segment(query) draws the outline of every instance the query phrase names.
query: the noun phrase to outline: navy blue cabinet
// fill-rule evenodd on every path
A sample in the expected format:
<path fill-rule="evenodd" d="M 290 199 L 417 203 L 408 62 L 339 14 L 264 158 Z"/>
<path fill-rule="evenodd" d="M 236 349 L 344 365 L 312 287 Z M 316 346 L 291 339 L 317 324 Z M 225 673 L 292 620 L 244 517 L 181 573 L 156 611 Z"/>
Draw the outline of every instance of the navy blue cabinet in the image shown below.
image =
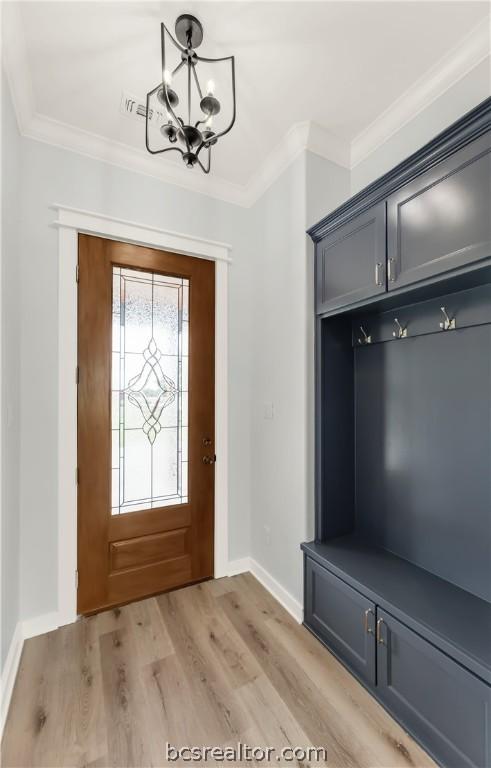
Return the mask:
<path fill-rule="evenodd" d="M 307 558 L 305 572 L 307 601 L 305 607 L 305 616 L 309 626 L 318 636 L 324 640 L 340 659 L 344 661 L 358 676 L 367 682 L 375 684 L 375 604 L 313 561 Z"/>
<path fill-rule="evenodd" d="M 400 579 L 406 578 L 408 591 L 429 591 L 434 600 L 435 616 L 421 624 L 422 614 L 410 620 L 419 632 L 409 627 L 378 604 L 377 599 L 386 602 L 392 588 L 380 589 L 380 598 L 372 592 L 377 579 L 364 562 L 367 554 L 353 544 L 352 553 L 358 564 L 346 576 L 365 570 L 367 574 L 366 589 L 374 599 L 365 596 L 310 556 L 322 557 L 322 548 L 317 545 L 305 545 L 305 604 L 304 623 L 357 677 L 399 721 L 403 727 L 417 738 L 440 764 L 452 768 L 488 768 L 491 764 L 491 686 L 449 656 L 428 640 L 445 616 L 438 617 L 438 593 L 431 581 L 431 575 L 421 576 L 427 581 L 416 582 L 410 568 L 401 564 Z M 461 623 L 461 628 L 455 627 L 453 640 L 474 634 L 475 627 L 467 624 L 481 622 L 483 647 L 491 639 L 489 622 L 483 622 L 474 608 L 466 613 L 459 591 L 448 585 L 449 602 L 442 593 L 443 603 L 453 602 L 456 615 L 453 620 Z M 341 562 L 333 546 L 326 562 L 338 569 Z M 397 566 L 385 571 L 385 578 L 398 580 Z M 384 574 L 377 563 L 378 574 L 383 580 Z M 476 638 L 473 653 L 481 642 Z M 408 604 L 401 600 L 400 604 L 406 609 Z"/>
<path fill-rule="evenodd" d="M 443 768 L 491 768 L 491 419 L 491 164 L 491 98 L 309 230 L 315 245 L 316 312 L 316 475 L 315 541 L 304 543 L 304 624 L 427 750 Z"/>
<path fill-rule="evenodd" d="M 387 257 L 388 287 L 389 291 L 478 261 L 489 256 L 491 252 L 490 188 L 491 184 L 491 148 L 490 133 L 482 136 L 390 196 L 387 202 Z"/>
<path fill-rule="evenodd" d="M 447 273 L 459 274 L 484 260 L 491 261 L 491 231 L 490 214 L 491 180 L 491 134 L 490 127 L 491 99 L 471 113 L 409 158 L 308 230 L 315 244 L 316 315 L 334 314 L 340 309 L 363 306 L 366 301 L 373 302 L 377 297 L 412 286 L 431 283 L 435 278 Z"/>
<path fill-rule="evenodd" d="M 324 238 L 318 245 L 316 265 L 317 277 L 317 312 L 319 313 L 359 301 L 384 292 L 386 288 L 386 244 L 385 203 L 380 203 Z"/>
<path fill-rule="evenodd" d="M 469 674 L 458 664 L 386 612 L 377 609 L 377 689 L 379 698 L 398 718 L 411 733 L 416 733 L 438 761 L 449 768 L 486 768 L 491 765 L 491 688 L 473 675 Z"/>

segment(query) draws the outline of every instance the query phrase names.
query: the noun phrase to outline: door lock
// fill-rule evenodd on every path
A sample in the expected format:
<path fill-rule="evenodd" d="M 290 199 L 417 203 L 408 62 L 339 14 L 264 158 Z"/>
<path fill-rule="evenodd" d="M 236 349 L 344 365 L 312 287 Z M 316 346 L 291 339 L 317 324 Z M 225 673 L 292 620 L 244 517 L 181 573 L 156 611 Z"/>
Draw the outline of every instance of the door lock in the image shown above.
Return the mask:
<path fill-rule="evenodd" d="M 208 465 L 214 464 L 216 461 L 216 455 L 211 455 L 213 456 L 203 456 L 202 459 L 203 464 Z"/>
<path fill-rule="evenodd" d="M 202 440 L 202 444 L 204 447 L 208 447 L 212 445 L 212 441 L 210 438 L 206 437 L 205 436 Z"/>

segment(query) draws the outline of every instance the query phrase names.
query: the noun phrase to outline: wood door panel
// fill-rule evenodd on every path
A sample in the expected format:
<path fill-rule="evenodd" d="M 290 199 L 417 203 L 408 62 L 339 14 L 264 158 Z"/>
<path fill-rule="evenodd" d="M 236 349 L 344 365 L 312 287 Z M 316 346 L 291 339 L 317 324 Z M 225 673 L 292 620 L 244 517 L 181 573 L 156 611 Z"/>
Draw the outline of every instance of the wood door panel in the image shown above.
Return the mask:
<path fill-rule="evenodd" d="M 203 455 L 214 455 L 214 335 L 215 271 L 213 262 L 84 235 L 79 235 L 79 327 L 78 453 L 79 475 L 78 498 L 78 612 L 87 613 L 213 576 L 214 506 L 214 466 L 203 463 Z M 181 503 L 127 512 L 111 515 L 111 427 L 111 388 L 113 267 L 120 267 L 189 280 L 188 495 Z M 154 333 L 153 329 L 148 331 L 149 342 Z"/>
<path fill-rule="evenodd" d="M 108 575 L 108 605 L 112 605 L 124 603 L 134 599 L 138 599 L 142 594 L 149 595 L 154 584 L 154 593 L 160 592 L 189 583 L 196 580 L 193 576 L 191 557 L 189 553 L 180 557 L 170 558 L 161 562 L 131 569 L 122 572 Z"/>
<path fill-rule="evenodd" d="M 192 517 L 189 505 L 166 507 L 130 513 L 124 515 L 111 517 L 108 524 L 108 541 L 116 541 L 154 534 L 164 531 L 188 527 L 191 525 Z"/>
<path fill-rule="evenodd" d="M 175 530 L 136 538 L 124 541 L 110 542 L 110 566 L 111 572 L 123 570 L 136 566 L 149 564 L 184 555 L 188 551 L 189 545 L 187 540 L 189 528 Z"/>

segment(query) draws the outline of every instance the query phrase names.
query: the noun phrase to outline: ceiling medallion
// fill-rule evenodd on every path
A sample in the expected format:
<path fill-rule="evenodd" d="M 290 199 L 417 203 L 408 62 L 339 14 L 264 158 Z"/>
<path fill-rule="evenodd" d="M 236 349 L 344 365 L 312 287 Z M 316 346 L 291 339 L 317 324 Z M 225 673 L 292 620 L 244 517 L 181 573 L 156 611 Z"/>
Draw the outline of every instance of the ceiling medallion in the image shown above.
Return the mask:
<path fill-rule="evenodd" d="M 175 38 L 165 25 L 161 23 L 161 45 L 162 81 L 146 95 L 146 149 L 152 154 L 159 154 L 170 151 L 179 151 L 186 166 L 191 168 L 198 164 L 206 174 L 210 171 L 211 149 L 221 137 L 230 131 L 235 121 L 236 111 L 235 82 L 235 65 L 234 56 L 214 59 L 199 56 L 195 50 L 203 41 L 203 28 L 198 19 L 191 15 L 185 14 L 178 17 L 175 24 Z M 215 80 L 208 79 L 205 93 L 203 92 L 198 73 L 204 69 L 208 74 L 222 63 L 229 71 L 232 107 L 230 122 L 217 130 L 214 122 L 221 111 L 222 106 L 215 94 Z M 166 39 L 170 39 L 177 52 L 178 64 L 170 70 L 171 55 L 166 50 Z M 151 119 L 155 110 L 161 117 L 157 143 L 152 135 Z M 161 145 L 162 137 L 169 146 Z M 207 160 L 203 164 L 203 150 Z M 150 145 L 157 144 L 155 148 Z"/>

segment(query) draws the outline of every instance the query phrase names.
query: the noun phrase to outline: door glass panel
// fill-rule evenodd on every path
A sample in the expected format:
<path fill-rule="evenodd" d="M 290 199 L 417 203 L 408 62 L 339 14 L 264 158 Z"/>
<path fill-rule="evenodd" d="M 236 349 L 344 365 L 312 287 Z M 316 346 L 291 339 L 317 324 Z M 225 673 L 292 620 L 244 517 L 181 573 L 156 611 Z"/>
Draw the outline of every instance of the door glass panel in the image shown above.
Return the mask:
<path fill-rule="evenodd" d="M 113 266 L 112 342 L 112 515 L 188 502 L 188 348 L 189 326 L 189 280 Z"/>

